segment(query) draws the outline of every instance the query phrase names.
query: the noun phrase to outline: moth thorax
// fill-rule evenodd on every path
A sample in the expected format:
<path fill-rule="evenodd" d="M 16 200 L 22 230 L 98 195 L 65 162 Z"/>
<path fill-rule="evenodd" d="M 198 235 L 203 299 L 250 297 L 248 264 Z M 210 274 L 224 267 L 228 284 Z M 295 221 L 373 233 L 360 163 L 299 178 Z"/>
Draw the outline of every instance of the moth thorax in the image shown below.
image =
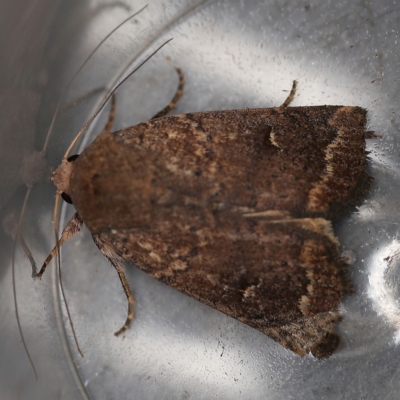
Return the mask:
<path fill-rule="evenodd" d="M 69 195 L 70 193 L 70 179 L 73 168 L 73 163 L 68 161 L 67 159 L 63 159 L 63 160 L 59 167 L 53 172 L 53 176 L 52 180 L 56 186 L 58 190 L 59 193 L 65 193 Z"/>

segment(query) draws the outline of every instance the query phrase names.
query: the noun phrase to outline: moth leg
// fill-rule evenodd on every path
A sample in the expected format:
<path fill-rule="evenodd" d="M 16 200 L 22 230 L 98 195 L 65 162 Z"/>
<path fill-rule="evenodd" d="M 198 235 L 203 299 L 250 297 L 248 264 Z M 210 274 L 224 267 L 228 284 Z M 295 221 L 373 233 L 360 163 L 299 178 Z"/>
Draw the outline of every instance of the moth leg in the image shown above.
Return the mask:
<path fill-rule="evenodd" d="M 281 106 L 282 107 L 288 107 L 290 103 L 291 103 L 294 98 L 296 91 L 297 85 L 297 81 L 295 80 L 294 79 L 291 91 L 289 95 L 285 101 Z"/>
<path fill-rule="evenodd" d="M 103 131 L 108 132 L 110 132 L 112 128 L 114 120 L 115 120 L 116 104 L 116 98 L 115 94 L 113 94 L 111 100 L 111 105 L 109 113 L 108 120 Z"/>
<path fill-rule="evenodd" d="M 97 234 L 93 234 L 92 236 L 95 243 L 104 256 L 109 260 L 117 272 L 128 301 L 128 315 L 126 320 L 124 324 L 118 331 L 114 333 L 116 337 L 117 336 L 124 332 L 129 328 L 134 317 L 134 297 L 132 293 L 128 282 L 125 275 L 123 264 L 124 260 L 115 251 L 110 243 L 102 238 Z"/>
<path fill-rule="evenodd" d="M 159 118 L 164 116 L 168 113 L 175 108 L 176 104 L 181 97 L 183 93 L 184 82 L 185 83 L 183 74 L 180 68 L 175 67 L 175 69 L 179 77 L 179 82 L 178 87 L 174 96 L 170 103 L 163 109 L 156 114 L 150 119 L 154 119 Z"/>
<path fill-rule="evenodd" d="M 49 255 L 45 261 L 41 269 L 35 277 L 41 278 L 47 266 L 55 255 L 59 252 L 59 250 L 65 241 L 71 238 L 80 231 L 83 224 L 83 220 L 80 217 L 78 213 L 75 213 L 64 229 L 62 233 L 61 237 L 58 242 Z"/>

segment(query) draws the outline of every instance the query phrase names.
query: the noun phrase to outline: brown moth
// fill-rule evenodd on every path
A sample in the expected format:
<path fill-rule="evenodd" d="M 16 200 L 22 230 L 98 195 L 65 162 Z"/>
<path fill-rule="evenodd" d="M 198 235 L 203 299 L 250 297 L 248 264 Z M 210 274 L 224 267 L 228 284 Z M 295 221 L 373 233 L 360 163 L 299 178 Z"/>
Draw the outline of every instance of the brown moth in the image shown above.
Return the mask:
<path fill-rule="evenodd" d="M 88 227 L 97 246 L 116 268 L 129 302 L 128 318 L 117 334 L 127 330 L 133 318 L 133 297 L 124 273 L 123 260 L 128 261 L 162 282 L 264 333 L 285 347 L 302 356 L 310 352 L 318 358 L 330 357 L 341 340 L 332 330 L 340 318 L 337 308 L 344 296 L 352 293 L 353 287 L 348 275 L 348 266 L 339 251 L 339 242 L 333 232 L 331 221 L 363 201 L 372 179 L 366 173 L 365 139 L 374 135 L 366 130 L 366 110 L 359 107 L 337 106 L 287 107 L 294 95 L 294 89 L 283 106 L 274 108 L 200 112 L 161 117 L 175 105 L 184 84 L 180 71 L 180 84 L 173 102 L 152 120 L 112 133 L 109 125 L 79 156 L 64 160 L 53 175 L 58 193 L 72 200 L 76 213 L 65 229 L 59 242 L 47 259 L 38 277 L 62 243 L 79 231 L 83 223 Z"/>

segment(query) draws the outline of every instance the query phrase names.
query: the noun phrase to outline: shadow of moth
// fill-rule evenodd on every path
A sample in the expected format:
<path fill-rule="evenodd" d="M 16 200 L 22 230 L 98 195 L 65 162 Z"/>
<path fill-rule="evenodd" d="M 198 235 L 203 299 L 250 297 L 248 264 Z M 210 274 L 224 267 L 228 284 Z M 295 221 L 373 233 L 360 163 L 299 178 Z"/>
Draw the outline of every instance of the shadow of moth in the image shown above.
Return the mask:
<path fill-rule="evenodd" d="M 128 299 L 128 316 L 124 325 L 116 334 L 123 333 L 129 327 L 134 315 L 133 296 L 124 274 L 123 261 L 128 261 L 167 285 L 264 333 L 285 347 L 302 356 L 310 352 L 319 359 L 329 357 L 338 346 L 341 338 L 332 330 L 341 317 L 336 309 L 344 296 L 352 293 L 353 287 L 348 275 L 348 266 L 339 251 L 339 242 L 333 232 L 331 221 L 362 202 L 372 181 L 366 172 L 365 139 L 375 136 L 366 130 L 366 110 L 359 107 L 335 106 L 287 107 L 294 96 L 294 88 L 283 106 L 274 108 L 200 112 L 169 116 L 164 116 L 175 104 L 182 92 L 183 77 L 179 69 L 180 83 L 172 103 L 149 121 L 111 133 L 112 111 L 106 129 L 78 156 L 63 159 L 53 178 L 58 193 L 73 202 L 76 213 L 63 231 L 60 241 L 49 256 L 38 276 L 42 274 L 46 266 L 63 242 L 76 234 L 85 222 L 98 247 L 116 269 Z"/>

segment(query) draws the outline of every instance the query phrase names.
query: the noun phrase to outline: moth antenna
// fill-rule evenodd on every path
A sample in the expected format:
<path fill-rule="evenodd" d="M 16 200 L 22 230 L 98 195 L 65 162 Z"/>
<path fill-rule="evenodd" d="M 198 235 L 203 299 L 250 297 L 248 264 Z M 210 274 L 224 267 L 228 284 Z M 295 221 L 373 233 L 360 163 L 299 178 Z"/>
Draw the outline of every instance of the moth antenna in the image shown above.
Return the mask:
<path fill-rule="evenodd" d="M 58 240 L 58 233 L 59 229 L 58 218 L 60 193 L 57 192 L 55 200 L 53 215 L 54 230 L 56 242 L 56 245 L 43 265 L 37 276 L 40 278 L 51 259 L 57 254 L 57 262 L 61 291 L 74 339 L 78 350 L 82 357 L 84 357 L 79 345 L 66 298 L 62 280 L 60 253 L 60 248 L 63 242 L 71 237 L 80 230 L 82 222 L 76 213 L 73 219 L 77 216 L 81 222 L 79 227 L 75 232 L 71 234 L 67 230 L 70 226 L 71 221 L 64 230 L 60 240 Z M 45 153 L 49 142 L 49 139 L 53 130 L 55 121 L 59 111 L 61 103 L 68 89 L 73 81 L 92 56 L 98 49 L 115 31 L 132 18 L 144 10 L 148 6 L 146 5 L 137 12 L 127 18 L 105 36 L 102 40 L 89 55 L 84 62 L 78 69 L 69 81 L 64 91 L 57 104 L 56 109 L 51 122 L 42 151 L 43 155 Z M 159 47 L 156 51 L 125 78 L 107 97 L 95 115 L 84 126 L 67 151 L 64 157 L 65 158 L 76 141 L 85 129 L 99 113 L 109 99 L 123 82 L 127 79 L 151 57 L 167 43 L 166 41 L 162 46 Z M 31 361 L 30 357 L 28 352 L 28 356 Z"/>
<path fill-rule="evenodd" d="M 75 98 L 68 102 L 62 107 L 61 107 L 59 111 L 63 112 L 74 106 L 78 105 L 81 102 L 87 98 L 95 95 L 102 92 L 102 91 L 106 90 L 106 87 L 100 87 L 92 89 L 88 92 L 77 98 Z"/>
<path fill-rule="evenodd" d="M 26 243 L 20 234 L 22 222 L 26 209 L 28 200 L 32 190 L 32 185 L 27 185 L 27 190 L 21 211 L 13 244 L 12 255 L 12 281 L 14 304 L 15 313 L 19 332 L 24 348 L 34 373 L 36 381 L 38 378 L 37 372 L 31 356 L 28 350 L 20 322 L 17 298 L 15 270 L 15 254 L 17 241 L 20 240 L 22 247 L 32 266 L 32 276 L 36 277 L 36 265 L 32 255 Z M 46 137 L 41 153 L 45 155 L 48 145 L 61 104 L 69 88 L 76 77 L 99 48 L 112 34 L 128 21 L 146 9 L 148 5 L 144 5 L 141 9 L 124 20 L 106 35 L 92 51 L 71 78 L 59 99 L 49 128 Z M 78 343 L 69 310 L 66 300 L 64 290 L 61 279 L 61 274 L 59 252 L 60 243 L 58 243 L 58 213 L 59 195 L 57 193 L 55 203 L 54 219 L 55 235 L 57 244 L 58 264 L 60 283 L 62 294 L 71 326 L 73 334 L 79 353 L 84 357 Z"/>
<path fill-rule="evenodd" d="M 61 292 L 62 294 L 74 339 L 78 350 L 83 358 L 83 354 L 78 343 L 69 308 L 67 303 L 62 281 L 60 253 L 60 248 L 64 241 L 68 239 L 78 232 L 83 223 L 78 214 L 76 213 L 63 232 L 59 241 L 58 236 L 59 226 L 58 221 L 58 217 L 60 193 L 57 192 L 55 200 L 53 215 L 54 230 L 56 242 L 56 245 L 43 265 L 37 276 L 40 278 L 49 263 L 54 256 L 57 255 L 57 261 L 60 283 Z M 68 155 L 75 144 L 82 134 L 90 124 L 97 116 L 118 88 L 143 65 L 168 43 L 173 39 L 171 38 L 158 47 L 158 48 L 123 79 L 118 83 L 105 99 L 97 110 L 90 119 L 86 122 L 73 140 L 66 152 L 63 158 L 63 160 L 67 159 Z M 54 126 L 55 120 L 59 110 L 61 102 L 64 97 L 66 92 L 74 79 L 105 40 L 121 26 L 130 19 L 137 15 L 147 7 L 147 5 L 125 20 L 110 32 L 96 47 L 90 54 L 85 61 L 73 76 L 69 82 L 58 103 L 48 132 L 42 152 L 45 153 L 49 140 L 50 136 Z M 80 225 L 78 230 L 71 235 L 67 228 L 71 228 L 71 222 L 77 217 L 81 221 Z"/>
<path fill-rule="evenodd" d="M 289 105 L 293 100 L 296 92 L 297 86 L 297 82 L 295 79 L 293 82 L 291 91 L 284 103 L 280 106 L 283 107 L 288 107 Z"/>
<path fill-rule="evenodd" d="M 41 269 L 37 275 L 38 279 L 42 276 L 47 266 L 55 255 L 57 255 L 57 266 L 62 297 L 64 302 L 70 324 L 74 340 L 78 351 L 82 357 L 84 357 L 83 353 L 80 348 L 77 338 L 69 307 L 67 302 L 65 293 L 62 281 L 61 263 L 60 256 L 60 249 L 63 243 L 71 238 L 80 231 L 83 224 L 83 220 L 80 217 L 78 213 L 75 213 L 64 229 L 61 236 L 59 240 L 57 238 L 58 234 L 58 230 L 55 230 L 55 234 L 57 241 L 55 246 L 45 261 Z M 55 222 L 58 221 L 58 207 L 60 195 L 57 192 L 54 211 L 54 216 L 55 220 L 54 225 L 58 227 L 58 223 Z"/>
<path fill-rule="evenodd" d="M 23 218 L 26 208 L 29 197 L 32 190 L 32 185 L 29 185 L 26 192 L 18 223 L 17 228 L 16 235 L 13 242 L 12 257 L 12 285 L 13 291 L 14 307 L 19 334 L 24 348 L 34 373 L 36 381 L 38 377 L 36 369 L 30 354 L 23 334 L 22 327 L 20 322 L 18 306 L 16 286 L 15 269 L 15 257 L 16 247 L 17 241 L 20 235 L 21 226 Z"/>
<path fill-rule="evenodd" d="M 79 73 L 103 43 L 117 30 L 128 21 L 143 11 L 149 5 L 145 5 L 145 6 L 135 13 L 131 15 L 123 21 L 105 36 L 95 48 L 94 48 L 69 81 L 58 102 L 55 112 L 53 116 L 52 121 L 46 136 L 45 142 L 41 151 L 42 154 L 45 154 L 54 125 L 57 115 L 60 110 L 60 106 L 63 99 L 67 91 L 74 80 Z M 22 238 L 21 244 L 24 249 L 24 251 L 31 263 L 33 268 L 33 275 L 35 275 L 34 271 L 36 265 L 31 253 L 28 247 Z M 95 89 L 89 94 L 94 94 L 100 91 L 105 89 L 103 88 L 99 89 Z M 83 98 L 87 96 L 86 94 Z"/>
<path fill-rule="evenodd" d="M 59 276 L 59 282 L 61 290 L 62 296 L 67 313 L 73 337 L 78 351 L 83 359 L 84 355 L 79 345 L 79 344 L 71 315 L 67 301 L 62 281 L 61 263 L 60 256 L 60 251 L 58 251 L 57 256 L 57 264 Z"/>
<path fill-rule="evenodd" d="M 143 11 L 149 5 L 145 5 L 141 9 L 124 20 L 106 35 L 92 51 L 70 79 L 57 104 L 45 141 L 42 151 L 43 155 L 46 152 L 50 137 L 54 127 L 55 121 L 59 111 L 61 103 L 65 96 L 69 88 L 76 77 L 99 48 L 112 34 L 128 21 Z M 39 278 L 43 273 L 47 265 L 55 254 L 57 254 L 57 262 L 59 274 L 61 292 L 66 308 L 72 331 L 77 348 L 83 358 L 83 354 L 79 346 L 66 298 L 62 282 L 61 266 L 59 249 L 61 245 L 58 240 L 58 230 L 59 232 L 58 215 L 60 193 L 57 192 L 53 214 L 54 229 L 56 242 L 56 246 L 53 250 L 51 254 L 52 257 L 43 265 L 38 275 Z"/>
<path fill-rule="evenodd" d="M 82 226 L 83 222 L 80 218 L 78 213 L 75 213 L 64 229 L 62 233 L 61 237 L 59 241 L 57 240 L 58 232 L 58 207 L 60 195 L 57 191 L 55 204 L 54 215 L 55 219 L 54 223 L 55 229 L 55 236 L 57 241 L 55 246 L 57 257 L 57 267 L 59 276 L 59 280 L 61 291 L 62 296 L 67 313 L 71 329 L 76 346 L 78 351 L 83 358 L 84 356 L 78 342 L 74 326 L 68 304 L 66 298 L 64 289 L 62 281 L 61 264 L 60 253 L 60 248 L 63 242 L 69 239 L 77 233 L 79 232 Z M 40 272 L 44 272 L 45 265 L 44 264 Z"/>
<path fill-rule="evenodd" d="M 59 241 L 58 237 L 59 227 L 58 219 L 59 213 L 58 214 L 60 198 L 61 194 L 57 191 L 55 199 L 54 207 L 53 212 L 53 221 L 54 233 L 56 241 L 56 246 L 54 247 L 58 250 L 56 250 L 56 255 L 59 251 Z M 43 269 L 43 265 L 38 275 L 38 277 L 42 276 L 40 274 Z"/>
<path fill-rule="evenodd" d="M 106 40 L 117 30 L 128 21 L 143 11 L 149 5 L 146 5 L 138 11 L 127 18 L 118 25 L 105 36 L 100 42 L 92 51 L 75 73 L 69 81 L 59 100 L 48 131 L 46 138 L 45 143 L 41 152 L 45 152 L 49 141 L 49 138 L 52 132 L 54 125 L 60 106 L 61 102 L 65 95 L 72 82 L 87 63 L 93 55 Z M 60 193 L 57 192 L 55 202 L 53 213 L 53 219 L 54 227 L 56 242 L 58 245 L 58 233 L 59 229 L 58 220 L 58 214 Z M 39 271 L 40 276 L 44 273 Z M 109 97 L 105 100 L 107 101 Z M 63 157 L 66 158 L 66 156 Z"/>
<path fill-rule="evenodd" d="M 73 140 L 67 150 L 63 158 L 65 161 L 68 157 L 70 152 L 80 137 L 87 128 L 93 121 L 101 111 L 109 100 L 120 86 L 127 80 L 151 58 L 167 44 L 173 39 L 171 38 L 162 44 L 132 71 L 115 86 L 113 90 L 109 93 L 105 99 L 97 110 L 83 126 Z"/>
<path fill-rule="evenodd" d="M 61 103 L 65 96 L 70 86 L 76 77 L 99 48 L 112 34 L 128 21 L 139 14 L 145 9 L 149 6 L 147 4 L 138 11 L 127 18 L 123 21 L 107 34 L 91 52 L 85 60 L 77 70 L 69 81 L 60 98 L 58 102 L 48 131 L 46 137 L 44 145 L 42 151 L 43 155 L 46 152 L 50 137 L 54 127 L 55 121 L 59 111 Z"/>

